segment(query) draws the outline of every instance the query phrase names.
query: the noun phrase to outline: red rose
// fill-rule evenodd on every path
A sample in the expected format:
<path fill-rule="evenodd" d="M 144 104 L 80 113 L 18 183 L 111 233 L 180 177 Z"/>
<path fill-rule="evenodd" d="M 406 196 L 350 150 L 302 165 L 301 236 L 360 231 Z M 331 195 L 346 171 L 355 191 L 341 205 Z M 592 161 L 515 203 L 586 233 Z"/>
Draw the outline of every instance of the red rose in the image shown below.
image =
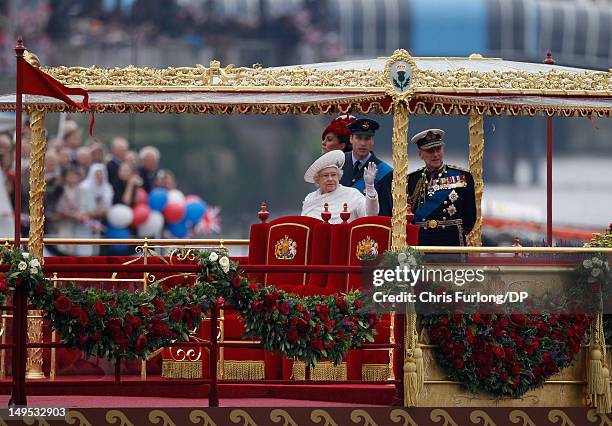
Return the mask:
<path fill-rule="evenodd" d="M 509 376 L 508 372 L 505 371 L 501 373 L 500 376 L 501 381 L 506 382 L 508 381 L 509 377 Z"/>
<path fill-rule="evenodd" d="M 154 298 L 156 299 L 153 299 L 152 303 L 154 307 L 155 313 L 160 313 L 164 312 L 165 308 L 164 302 L 160 299 L 158 298 Z"/>
<path fill-rule="evenodd" d="M 171 312 L 169 318 L 171 321 L 175 322 L 179 322 L 182 320 L 183 316 L 183 312 L 180 307 L 174 307 Z"/>
<path fill-rule="evenodd" d="M 299 319 L 297 324 L 296 326 L 298 331 L 300 335 L 304 335 L 305 334 L 310 330 L 310 326 L 308 322 L 303 319 Z"/>
<path fill-rule="evenodd" d="M 61 295 L 56 299 L 55 300 L 54 305 L 58 312 L 63 313 L 68 313 L 72 307 L 73 306 L 72 301 L 69 297 Z"/>
<path fill-rule="evenodd" d="M 311 320 L 311 316 L 310 313 L 306 312 L 304 313 L 303 314 L 303 318 L 305 321 L 309 321 Z"/>
<path fill-rule="evenodd" d="M 261 312 L 263 309 L 263 302 L 260 300 L 256 300 L 251 303 L 251 310 L 256 313 Z"/>
<path fill-rule="evenodd" d="M 21 279 L 17 278 L 13 280 L 13 281 L 15 288 L 16 288 L 20 287 L 23 283 L 23 281 Z"/>
<path fill-rule="evenodd" d="M 135 328 L 139 328 L 142 324 L 142 321 L 139 317 L 129 314 L 125 317 L 126 322 L 127 322 Z"/>
<path fill-rule="evenodd" d="M 460 358 L 456 358 L 454 364 L 455 368 L 459 369 L 463 367 L 464 363 L 462 359 Z"/>
<path fill-rule="evenodd" d="M 148 341 L 146 336 L 145 336 L 141 334 L 136 338 L 135 347 L 136 352 L 141 353 Z"/>
<path fill-rule="evenodd" d="M 242 279 L 237 275 L 232 278 L 231 283 L 234 288 L 238 288 L 240 287 L 242 283 Z"/>
<path fill-rule="evenodd" d="M 300 304 L 297 304 L 296 307 L 297 311 L 301 313 L 304 313 L 305 312 L 305 308 Z"/>
<path fill-rule="evenodd" d="M 342 295 L 335 295 L 334 297 L 339 310 L 342 312 L 346 312 L 346 301 L 344 296 Z"/>
<path fill-rule="evenodd" d="M 324 349 L 323 342 L 321 339 L 317 338 L 312 338 L 310 342 L 311 347 L 318 350 L 322 350 Z"/>
<path fill-rule="evenodd" d="M 85 335 L 83 336 L 81 336 L 79 340 L 79 344 L 82 346 L 84 346 L 88 343 L 89 339 L 89 337 Z"/>
<path fill-rule="evenodd" d="M 362 303 L 361 299 L 356 299 L 355 301 L 355 305 L 358 309 L 361 308 L 362 304 Z"/>
<path fill-rule="evenodd" d="M 336 321 L 334 320 L 330 320 L 324 323 L 326 331 L 328 331 L 336 327 Z"/>
<path fill-rule="evenodd" d="M 139 308 L 139 312 L 145 317 L 149 317 L 150 315 L 150 310 L 145 306 L 140 306 Z"/>
<path fill-rule="evenodd" d="M 255 283 L 251 283 L 249 286 L 250 289 L 254 292 L 258 291 L 259 289 L 259 285 Z"/>
<path fill-rule="evenodd" d="M 481 317 L 479 313 L 473 313 L 471 316 L 471 318 L 472 322 L 476 323 L 480 323 L 481 321 Z"/>
<path fill-rule="evenodd" d="M 368 324 L 372 327 L 378 323 L 378 316 L 374 313 L 372 313 L 368 315 Z"/>
<path fill-rule="evenodd" d="M 0 273 L 0 281 L 5 281 L 6 279 L 6 275 L 4 273 Z"/>
<path fill-rule="evenodd" d="M 263 301 L 265 306 L 269 308 L 275 305 L 278 298 L 279 298 L 279 294 L 276 290 L 274 292 L 266 294 L 263 295 Z"/>
<path fill-rule="evenodd" d="M 335 345 L 335 342 L 333 341 L 327 341 L 329 342 L 325 345 L 326 349 L 333 349 Z"/>
<path fill-rule="evenodd" d="M 498 357 L 496 358 L 502 359 L 505 357 L 505 353 L 503 348 L 498 346 L 493 346 L 492 349 L 493 353 Z"/>
<path fill-rule="evenodd" d="M 9 289 L 9 287 L 6 281 L 2 279 L 1 281 L 0 279 L 0 292 L 7 294 Z"/>
<path fill-rule="evenodd" d="M 514 374 L 519 374 L 521 372 L 521 368 L 520 364 L 517 363 L 513 365 L 512 372 Z"/>
<path fill-rule="evenodd" d="M 94 309 L 93 309 L 96 316 L 101 317 L 105 315 L 106 313 L 106 308 L 104 304 L 101 300 L 97 300 L 95 304 L 94 305 Z"/>
<path fill-rule="evenodd" d="M 278 304 L 278 309 L 281 314 L 286 315 L 288 314 L 290 309 L 288 304 L 286 302 L 282 302 Z"/>
<path fill-rule="evenodd" d="M 291 343 L 295 343 L 298 339 L 298 333 L 296 329 L 294 328 L 289 328 L 287 331 L 287 341 Z"/>
<path fill-rule="evenodd" d="M 322 322 L 328 321 L 329 317 L 329 309 L 326 305 L 322 304 L 318 304 L 317 306 L 316 304 L 315 310 Z"/>
<path fill-rule="evenodd" d="M 121 328 L 122 323 L 120 319 L 115 317 L 112 318 L 108 320 L 108 328 L 111 330 L 117 330 Z"/>
<path fill-rule="evenodd" d="M 116 306 L 116 302 L 115 300 L 111 300 L 108 302 L 109 306 L 117 307 Z"/>

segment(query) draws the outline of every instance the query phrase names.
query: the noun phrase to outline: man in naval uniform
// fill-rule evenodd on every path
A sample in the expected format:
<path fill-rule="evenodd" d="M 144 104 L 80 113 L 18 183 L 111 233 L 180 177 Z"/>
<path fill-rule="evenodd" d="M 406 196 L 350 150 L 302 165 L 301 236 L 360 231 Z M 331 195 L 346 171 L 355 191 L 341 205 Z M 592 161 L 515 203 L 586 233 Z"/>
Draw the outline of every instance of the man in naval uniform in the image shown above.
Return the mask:
<path fill-rule="evenodd" d="M 352 151 L 345 154 L 346 158 L 343 168 L 343 174 L 339 184 L 349 187 L 352 187 L 364 193 L 366 186 L 364 179 L 364 171 L 370 163 L 374 163 L 377 167 L 377 171 L 375 183 L 375 188 L 378 195 L 379 209 L 378 216 L 392 216 L 392 204 L 391 187 L 393 175 L 393 170 L 391 166 L 377 158 L 372 150 L 374 143 L 375 132 L 379 128 L 379 124 L 375 120 L 361 118 L 354 121 L 347 126 L 351 133 L 350 142 L 352 145 Z"/>
<path fill-rule="evenodd" d="M 467 171 L 458 167 L 444 164 L 444 144 L 443 139 L 445 131 L 437 129 L 428 129 L 417 134 L 410 140 L 417 145 L 420 158 L 425 162 L 425 167 L 409 174 L 408 179 L 408 190 L 409 202 L 414 213 L 414 223 L 419 226 L 419 245 L 430 246 L 464 246 L 466 242 L 466 237 L 472 229 L 477 218 L 473 176 Z"/>

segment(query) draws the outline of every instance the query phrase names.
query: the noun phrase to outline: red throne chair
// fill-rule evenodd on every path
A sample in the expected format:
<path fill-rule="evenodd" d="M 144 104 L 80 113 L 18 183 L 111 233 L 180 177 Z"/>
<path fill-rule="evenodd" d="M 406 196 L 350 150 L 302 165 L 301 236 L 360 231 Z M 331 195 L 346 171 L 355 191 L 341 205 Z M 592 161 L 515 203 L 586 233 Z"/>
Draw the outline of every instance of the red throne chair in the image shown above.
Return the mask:
<path fill-rule="evenodd" d="M 293 265 L 328 264 L 330 225 L 314 218 L 299 216 L 290 216 L 282 217 L 265 224 L 267 213 L 262 210 L 259 215 L 262 222 L 251 226 L 248 264 L 283 265 Z M 282 375 L 282 364 L 280 355 L 259 349 L 225 348 L 219 359 L 223 359 L 223 377 L 229 379 L 280 379 Z M 310 284 L 322 285 L 326 279 L 326 274 L 288 273 L 279 272 L 275 273 L 251 273 L 249 279 L 268 285 L 274 285 L 277 289 L 292 292 L 297 288 Z M 244 327 L 236 311 L 225 310 L 223 314 L 223 340 L 242 340 Z M 312 246 L 316 241 L 316 247 Z"/>

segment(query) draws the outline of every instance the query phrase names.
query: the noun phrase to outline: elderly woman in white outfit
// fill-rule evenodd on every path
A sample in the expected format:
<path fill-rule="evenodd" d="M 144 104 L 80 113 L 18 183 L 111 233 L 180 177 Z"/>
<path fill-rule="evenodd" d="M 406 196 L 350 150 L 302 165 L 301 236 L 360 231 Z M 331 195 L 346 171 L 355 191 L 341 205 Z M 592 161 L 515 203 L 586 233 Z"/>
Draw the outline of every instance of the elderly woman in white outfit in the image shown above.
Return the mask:
<path fill-rule="evenodd" d="M 350 214 L 349 222 L 359 217 L 379 215 L 378 195 L 374 187 L 377 170 L 376 165 L 372 162 L 364 169 L 365 196 L 355 188 L 342 186 L 339 182 L 346 155 L 340 150 L 334 150 L 323 155 L 310 166 L 304 176 L 305 181 L 316 185 L 319 189 L 310 193 L 305 197 L 301 215 L 320 219 L 326 202 L 331 216 L 330 223 L 341 223 L 340 213 L 343 209 L 343 204 L 347 203 Z"/>

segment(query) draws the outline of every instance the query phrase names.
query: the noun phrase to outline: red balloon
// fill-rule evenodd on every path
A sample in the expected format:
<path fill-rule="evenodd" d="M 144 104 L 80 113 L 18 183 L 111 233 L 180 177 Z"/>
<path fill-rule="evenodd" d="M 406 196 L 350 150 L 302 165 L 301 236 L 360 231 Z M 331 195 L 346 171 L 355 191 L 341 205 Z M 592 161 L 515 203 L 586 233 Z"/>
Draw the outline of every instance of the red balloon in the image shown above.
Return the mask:
<path fill-rule="evenodd" d="M 185 214 L 185 205 L 178 203 L 168 203 L 163 210 L 163 214 L 165 219 L 168 224 L 174 224 L 180 222 L 184 218 Z"/>
<path fill-rule="evenodd" d="M 133 219 L 131 225 L 134 226 L 139 226 L 145 223 L 149 216 L 151 211 L 150 207 L 146 204 L 138 204 L 133 207 Z"/>
<path fill-rule="evenodd" d="M 146 204 L 148 201 L 148 195 L 146 191 L 143 188 L 139 187 L 136 191 L 136 196 L 135 198 L 136 204 Z"/>

